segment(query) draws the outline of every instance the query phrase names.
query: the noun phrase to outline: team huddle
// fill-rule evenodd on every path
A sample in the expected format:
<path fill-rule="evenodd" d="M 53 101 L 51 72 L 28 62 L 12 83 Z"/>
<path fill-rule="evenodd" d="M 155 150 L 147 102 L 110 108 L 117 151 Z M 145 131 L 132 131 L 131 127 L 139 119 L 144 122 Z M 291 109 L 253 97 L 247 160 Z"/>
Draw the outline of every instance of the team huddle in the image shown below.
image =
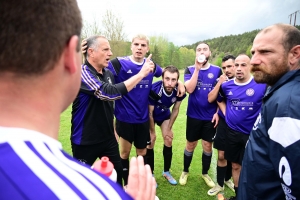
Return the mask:
<path fill-rule="evenodd" d="M 239 178 L 246 145 L 253 126 L 261 110 L 264 95 L 268 85 L 256 83 L 251 72 L 251 59 L 245 54 L 241 54 L 236 57 L 227 54 L 222 60 L 222 67 L 214 66 L 208 62 L 211 55 L 210 46 L 205 43 L 199 43 L 196 49 L 195 64 L 186 68 L 184 74 L 184 84 L 179 81 L 179 70 L 173 65 L 162 68 L 155 63 L 152 71 L 133 87 L 131 91 L 121 97 L 122 93 L 120 91 L 120 99 L 105 99 L 105 101 L 115 100 L 114 112 L 116 119 L 114 134 L 112 127 L 112 117 L 110 117 L 111 127 L 110 140 L 101 139 L 105 144 L 97 143 L 99 155 L 95 155 L 91 163 L 103 155 L 110 155 L 110 151 L 102 147 L 113 142 L 116 148 L 111 161 L 115 164 L 118 175 L 118 183 L 126 188 L 128 182 L 129 154 L 133 143 L 136 148 L 136 154 L 144 157 L 144 162 L 150 165 L 154 177 L 154 148 L 156 137 L 155 124 L 160 127 L 164 143 L 163 152 L 164 168 L 162 174 L 170 184 L 176 185 L 177 181 L 170 173 L 172 158 L 172 148 L 173 134 L 172 127 L 178 115 L 181 102 L 186 96 L 185 92 L 189 93 L 187 108 L 186 131 L 186 146 L 183 153 L 183 170 L 179 180 L 179 185 L 185 185 L 188 179 L 190 166 L 193 156 L 193 152 L 201 138 L 202 148 L 202 177 L 205 183 L 211 188 L 206 194 L 213 196 L 224 190 L 224 184 L 237 195 L 228 199 L 237 199 Z M 113 75 L 109 86 L 101 88 L 101 84 L 97 87 L 100 94 L 108 96 L 108 92 L 104 90 L 124 82 L 139 72 L 143 65 L 148 60 L 144 57 L 149 50 L 149 39 L 144 35 L 139 34 L 134 37 L 131 44 L 132 56 L 118 57 L 107 63 L 108 67 L 100 70 L 110 71 Z M 212 157 L 213 147 L 218 150 L 217 173 L 216 184 L 208 174 Z M 90 39 L 98 36 L 94 36 L 87 39 L 87 43 L 83 42 L 82 49 L 87 59 L 85 65 L 89 66 L 89 51 L 93 46 Z M 115 158 L 118 156 L 117 142 L 114 135 L 119 141 L 121 162 Z M 162 80 L 152 83 L 153 76 L 162 76 Z M 73 153 L 74 157 L 82 161 L 87 159 L 77 156 Z M 202 61 L 198 60 L 199 55 L 206 58 Z M 83 82 L 82 88 L 86 87 L 86 82 Z M 86 117 L 97 118 L 87 114 Z M 97 39 L 106 40 L 102 36 Z M 101 48 L 100 40 L 97 45 Z M 77 106 L 85 110 L 84 106 Z M 83 148 L 88 148 L 83 143 Z M 108 58 L 113 54 L 107 54 Z M 97 112 L 99 116 L 104 114 Z M 120 162 L 123 170 L 120 170 Z M 105 42 L 109 45 L 107 39 Z M 99 93 L 94 91 L 93 94 Z M 102 132 L 101 134 L 109 134 Z"/>
<path fill-rule="evenodd" d="M 211 52 L 209 44 L 202 42 L 196 47 L 195 63 L 184 70 L 184 83 L 179 80 L 179 70 L 173 65 L 161 67 L 152 59 L 152 55 L 146 56 L 149 51 L 149 38 L 141 33 L 133 37 L 131 43 L 131 55 L 111 59 L 112 53 L 109 42 L 104 36 L 93 35 L 82 42 L 80 51 L 80 34 L 82 26 L 81 14 L 75 0 L 50 0 L 41 4 L 35 0 L 12 2 L 4 2 L 0 9 L 1 29 L 0 40 L 4 42 L 0 56 L 0 199 L 126 199 L 149 200 L 157 199 L 156 192 L 157 184 L 154 177 L 154 150 L 156 138 L 156 125 L 160 128 L 164 145 L 162 150 L 164 165 L 161 175 L 172 185 L 186 185 L 189 177 L 194 175 L 189 170 L 195 149 L 200 140 L 202 147 L 202 168 L 201 177 L 209 188 L 207 195 L 214 196 L 223 191 L 226 186 L 236 194 L 228 199 L 248 200 L 257 199 L 300 199 L 300 163 L 300 100 L 300 31 L 295 27 L 284 24 L 276 24 L 261 30 L 255 37 L 251 51 L 251 58 L 245 54 L 223 56 L 221 67 L 209 63 Z M 187 96 L 186 127 L 186 143 L 183 153 L 183 165 L 180 177 L 173 177 L 170 170 L 172 163 L 174 134 L 173 129 L 182 102 Z M 58 136 L 60 114 L 72 103 L 71 134 L 71 145 L 73 157 L 68 155 L 57 140 Z M 105 155 L 113 163 L 117 176 L 116 183 L 103 174 L 96 171 L 91 168 L 95 161 Z M 216 182 L 208 175 L 211 166 L 213 147 L 218 151 Z M 135 148 L 137 157 L 129 158 L 133 144 Z M 15 53 L 16 46 L 21 50 L 17 58 Z M 84 55 L 84 63 L 81 65 L 81 51 Z M 153 77 L 162 77 L 159 81 L 153 82 Z M 28 51 L 29 42 L 33 51 Z M 22 11 L 16 8 L 22 6 Z"/>

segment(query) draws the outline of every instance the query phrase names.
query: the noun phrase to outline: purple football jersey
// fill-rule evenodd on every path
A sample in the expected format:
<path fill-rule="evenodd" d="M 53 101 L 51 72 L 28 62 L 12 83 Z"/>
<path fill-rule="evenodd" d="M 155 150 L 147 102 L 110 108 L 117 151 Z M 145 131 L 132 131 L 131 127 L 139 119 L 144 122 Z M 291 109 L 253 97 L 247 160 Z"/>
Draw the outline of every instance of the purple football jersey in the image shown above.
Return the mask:
<path fill-rule="evenodd" d="M 162 72 L 161 67 L 156 64 L 155 70 L 153 73 L 149 73 L 149 75 L 141 80 L 130 92 L 125 95 L 119 100 L 115 101 L 115 115 L 118 120 L 123 122 L 130 123 L 143 123 L 149 120 L 148 102 L 148 98 L 151 88 L 154 75 L 156 77 L 161 76 Z M 119 72 L 116 71 L 113 65 L 109 63 L 108 69 L 111 70 L 114 75 L 116 84 L 125 81 L 131 77 L 137 74 L 141 69 L 146 59 L 142 63 L 138 63 L 132 60 L 129 56 L 118 58 L 121 65 Z"/>
<path fill-rule="evenodd" d="M 216 113 L 217 109 L 217 104 L 216 102 L 210 103 L 208 101 L 208 96 L 209 92 L 213 89 L 216 80 L 222 73 L 221 69 L 217 66 L 211 65 L 209 67 L 205 68 L 203 68 L 199 71 L 198 80 L 195 90 L 190 94 L 188 99 L 187 116 L 188 116 L 195 119 L 202 120 L 211 120 L 214 114 Z M 184 78 L 185 82 L 191 79 L 195 69 L 195 66 L 189 66 L 185 71 Z"/>

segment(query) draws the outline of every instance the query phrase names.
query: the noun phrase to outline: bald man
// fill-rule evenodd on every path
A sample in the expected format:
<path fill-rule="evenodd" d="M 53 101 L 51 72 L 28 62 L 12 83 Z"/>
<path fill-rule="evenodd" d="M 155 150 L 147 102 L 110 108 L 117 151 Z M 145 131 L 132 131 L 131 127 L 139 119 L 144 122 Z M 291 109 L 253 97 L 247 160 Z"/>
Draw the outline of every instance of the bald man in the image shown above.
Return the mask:
<path fill-rule="evenodd" d="M 239 177 L 246 143 L 247 143 L 251 130 L 260 111 L 263 97 L 265 92 L 266 86 L 265 84 L 257 84 L 254 80 L 251 71 L 250 58 L 244 54 L 240 54 L 235 60 L 235 79 L 222 83 L 220 90 L 220 94 L 223 98 L 220 104 L 226 104 L 226 108 L 221 110 L 225 114 L 225 118 L 227 125 L 227 129 L 225 151 L 225 159 L 232 163 L 232 174 L 235 192 L 237 193 Z M 229 199 L 234 199 L 237 197 L 232 197 Z M 219 97 L 217 101 L 221 101 Z"/>

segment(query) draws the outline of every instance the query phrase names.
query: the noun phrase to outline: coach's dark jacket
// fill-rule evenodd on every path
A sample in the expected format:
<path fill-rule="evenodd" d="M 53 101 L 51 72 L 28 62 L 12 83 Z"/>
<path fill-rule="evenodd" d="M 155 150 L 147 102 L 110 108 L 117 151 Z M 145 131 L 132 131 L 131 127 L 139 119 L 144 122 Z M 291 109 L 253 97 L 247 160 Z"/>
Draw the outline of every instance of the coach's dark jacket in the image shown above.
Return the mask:
<path fill-rule="evenodd" d="M 263 100 L 263 107 L 251 133 L 245 152 L 239 181 L 238 200 L 252 200 L 261 199 L 265 200 L 286 199 L 300 199 L 300 69 L 286 73 L 273 87 L 269 88 Z"/>

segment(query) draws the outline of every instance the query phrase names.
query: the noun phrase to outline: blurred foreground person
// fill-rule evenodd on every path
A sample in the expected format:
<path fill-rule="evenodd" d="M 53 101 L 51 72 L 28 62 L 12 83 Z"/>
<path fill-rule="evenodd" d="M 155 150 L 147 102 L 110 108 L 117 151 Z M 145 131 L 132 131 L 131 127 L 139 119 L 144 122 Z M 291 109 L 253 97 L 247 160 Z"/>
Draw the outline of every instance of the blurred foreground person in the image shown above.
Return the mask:
<path fill-rule="evenodd" d="M 0 44 L 2 48 L 0 52 L 0 151 L 1 158 L 0 167 L 0 199 L 115 199 L 155 199 L 155 182 L 148 165 L 144 166 L 142 157 L 132 159 L 127 191 L 131 196 L 125 193 L 122 188 L 107 177 L 90 169 L 90 166 L 81 164 L 63 151 L 61 143 L 57 141 L 59 129 L 60 115 L 70 104 L 78 93 L 80 84 L 81 68 L 81 61 L 79 39 L 82 25 L 80 12 L 75 0 L 50 0 L 41 2 L 36 0 L 23 1 L 19 0 L 5 1 L 1 0 L 0 5 Z"/>

